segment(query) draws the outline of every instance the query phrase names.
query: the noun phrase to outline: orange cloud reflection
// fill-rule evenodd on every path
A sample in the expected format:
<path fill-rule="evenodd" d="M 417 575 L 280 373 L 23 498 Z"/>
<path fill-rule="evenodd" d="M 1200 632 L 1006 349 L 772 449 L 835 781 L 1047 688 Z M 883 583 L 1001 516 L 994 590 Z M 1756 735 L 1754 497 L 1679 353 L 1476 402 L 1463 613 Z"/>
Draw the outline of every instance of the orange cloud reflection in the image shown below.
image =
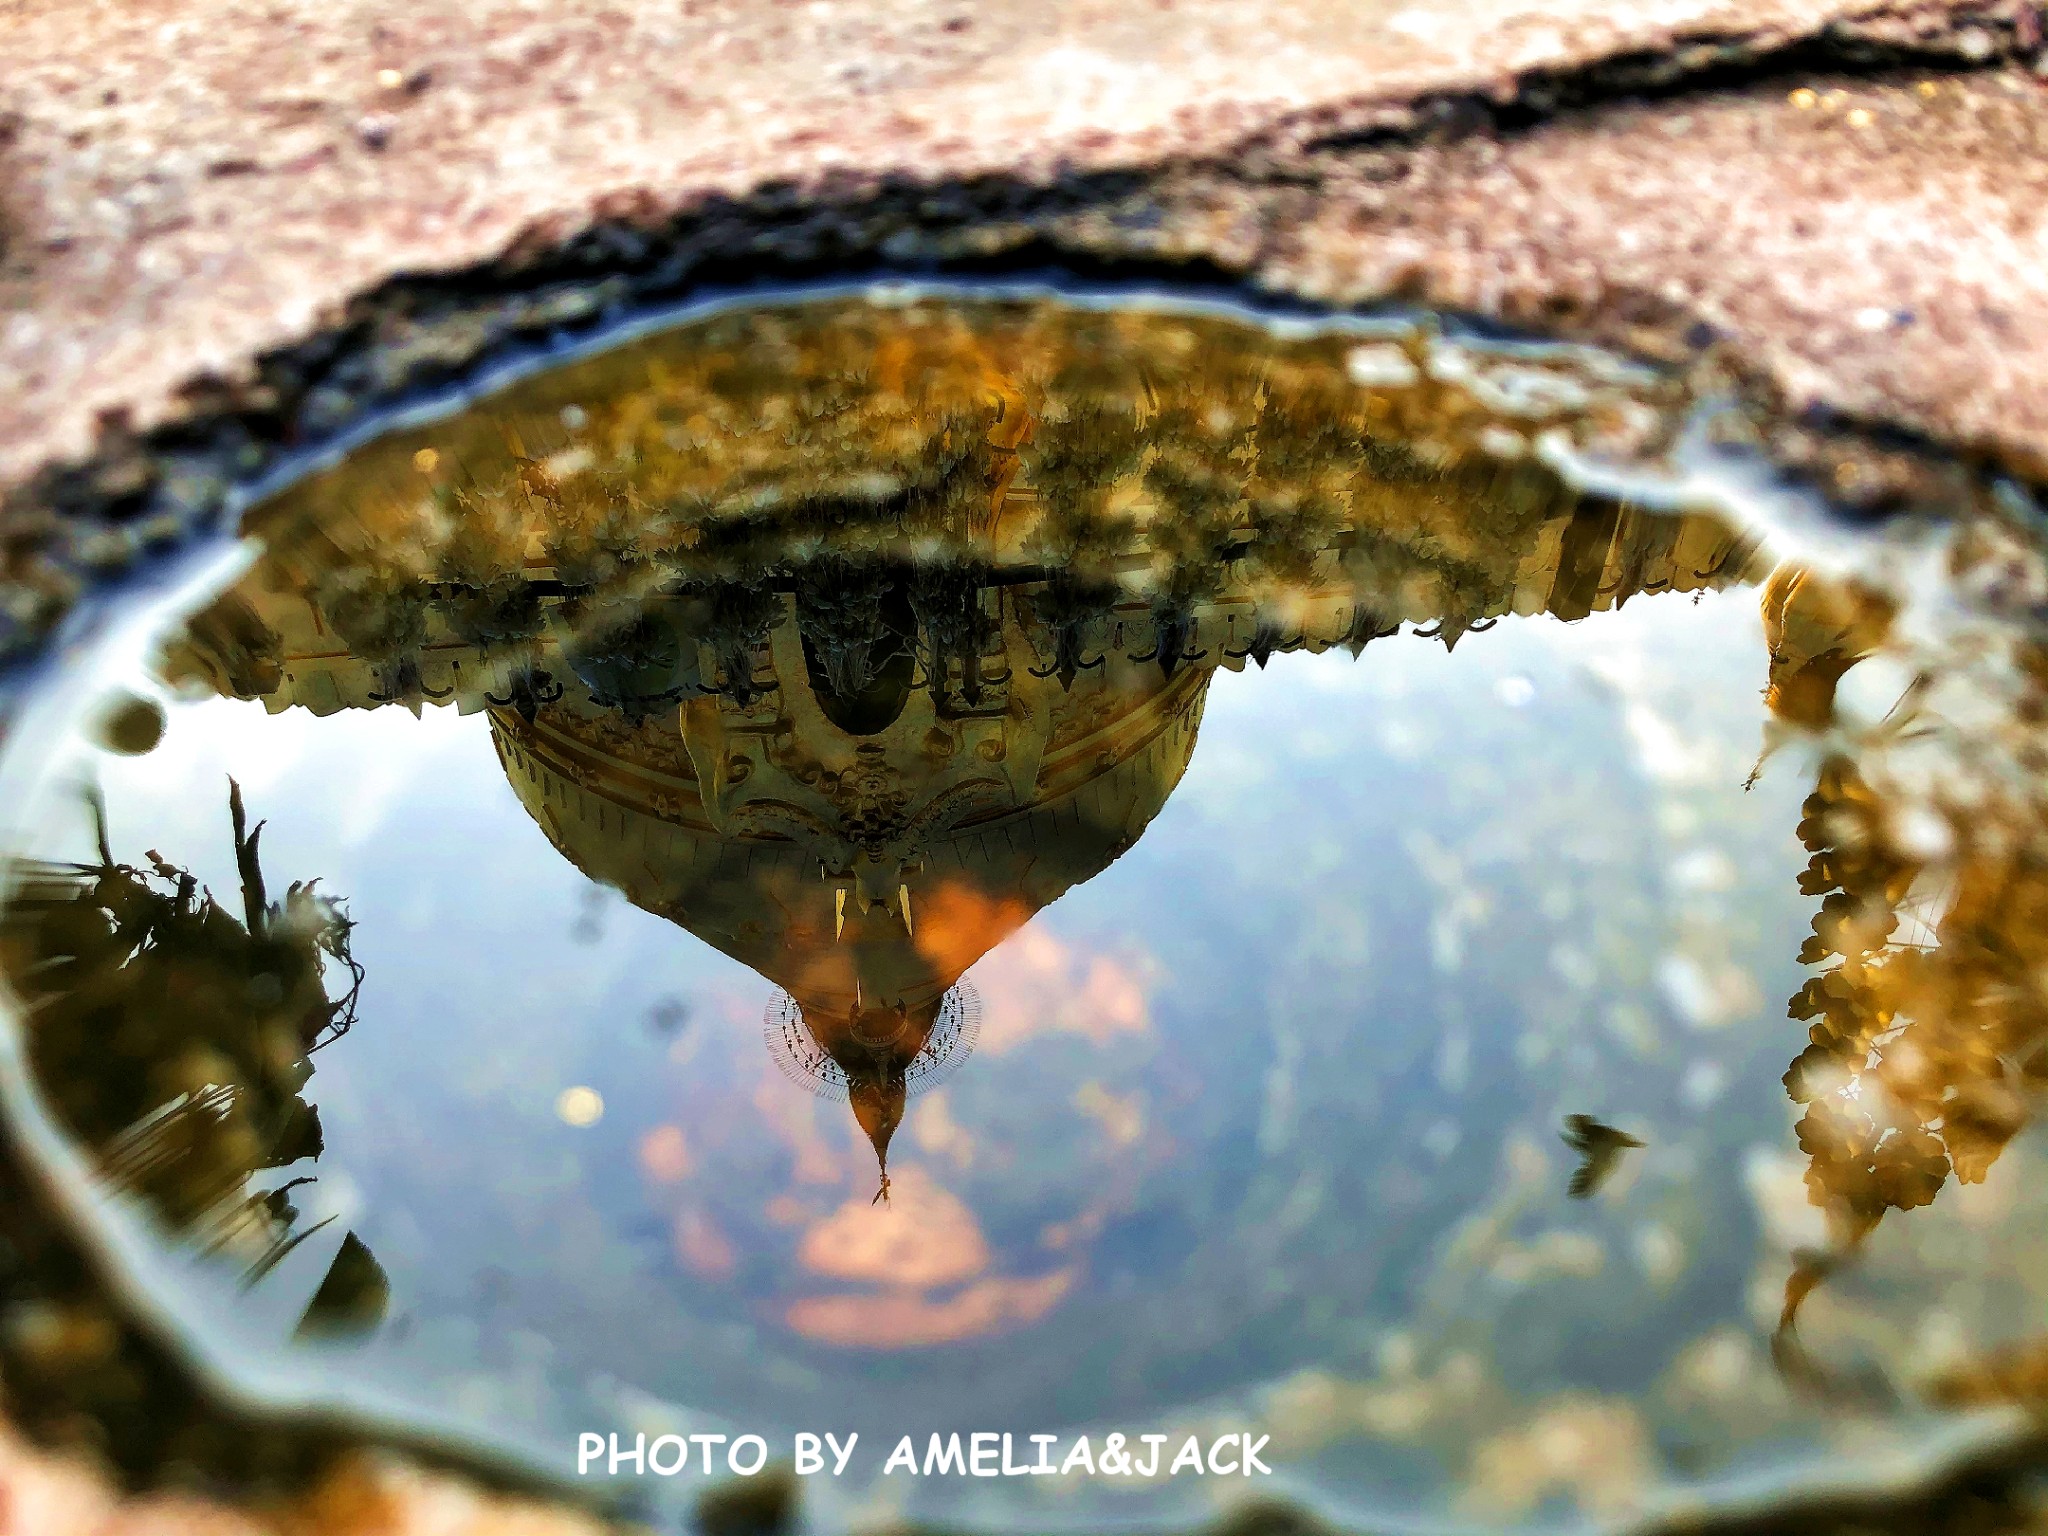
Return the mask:
<path fill-rule="evenodd" d="M 1029 1278 L 988 1277 L 944 1299 L 935 1299 L 913 1291 L 806 1298 L 791 1303 L 785 1316 L 789 1327 L 806 1338 L 835 1346 L 877 1349 L 899 1349 L 955 1342 L 1039 1321 L 1065 1296 L 1079 1273 L 1077 1265 Z"/>
<path fill-rule="evenodd" d="M 894 1175 L 890 1203 L 879 1207 L 856 1197 L 806 1231 L 799 1249 L 799 1262 L 808 1270 L 831 1278 L 924 1290 L 958 1283 L 982 1272 L 989 1263 L 989 1250 L 974 1215 L 959 1198 L 938 1185 L 923 1169 L 911 1164 Z"/>
<path fill-rule="evenodd" d="M 941 880 L 921 899 L 916 911 L 915 947 L 938 975 L 955 978 L 995 946 L 1028 922 L 1035 909 L 1019 896 L 988 893 L 971 884 L 956 880 Z"/>
<path fill-rule="evenodd" d="M 1151 967 L 1144 957 L 1122 957 L 1086 951 L 1039 923 L 1027 927 L 985 959 L 975 972 L 984 1007 L 980 1050 L 997 1056 L 1033 1037 L 1048 1033 L 1074 1033 L 1100 1044 L 1121 1034 L 1142 1034 L 1150 1028 L 1148 993 Z"/>
<path fill-rule="evenodd" d="M 806 1231 L 799 1248 L 799 1263 L 814 1274 L 881 1287 L 878 1291 L 799 1298 L 788 1305 L 784 1319 L 792 1330 L 813 1341 L 843 1347 L 898 1349 L 954 1342 L 1038 1321 L 1069 1291 L 1080 1271 L 1078 1263 L 1038 1277 L 987 1275 L 992 1255 L 972 1211 L 921 1167 L 908 1165 L 895 1176 L 890 1205 L 877 1207 L 855 1198 Z M 950 1295 L 929 1294 L 957 1285 Z"/>
<path fill-rule="evenodd" d="M 730 1277 L 736 1268 L 738 1256 L 734 1244 L 708 1212 L 696 1209 L 685 1209 L 676 1216 L 673 1231 L 674 1250 L 679 1263 L 690 1273 L 707 1280 L 720 1280 Z"/>
<path fill-rule="evenodd" d="M 650 1180 L 657 1183 L 677 1183 L 689 1177 L 695 1166 L 681 1128 L 665 1123 L 646 1133 L 639 1142 L 638 1155 L 642 1170 Z"/>

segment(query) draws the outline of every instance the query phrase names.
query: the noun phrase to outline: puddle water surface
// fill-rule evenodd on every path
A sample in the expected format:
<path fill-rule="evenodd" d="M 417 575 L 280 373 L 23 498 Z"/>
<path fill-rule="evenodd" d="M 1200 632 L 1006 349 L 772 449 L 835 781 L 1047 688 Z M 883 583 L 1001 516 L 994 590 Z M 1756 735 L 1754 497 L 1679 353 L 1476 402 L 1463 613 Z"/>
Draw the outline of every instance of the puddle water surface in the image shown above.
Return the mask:
<path fill-rule="evenodd" d="M 2029 1118 L 2044 1064 L 2039 656 L 2002 614 L 2038 601 L 2035 557 L 1999 525 L 1904 530 L 1816 553 L 1681 500 L 1658 511 L 1575 493 L 1546 463 L 1653 441 L 1669 414 L 1657 379 L 1577 352 L 1450 342 L 1424 327 L 1272 327 L 1228 313 L 897 293 L 707 314 L 383 436 L 250 510 L 235 574 L 169 606 L 147 639 L 81 654 L 4 768 L 17 802 L 0 953 L 27 1081 L 13 1097 L 126 1282 L 249 1392 L 360 1402 L 569 1459 L 582 1432 L 760 1435 L 781 1461 L 799 1430 L 861 1436 L 844 1474 L 804 1484 L 825 1524 L 898 1515 L 1007 1528 L 1188 1521 L 1276 1493 L 1361 1524 L 1571 1528 L 1912 1468 L 2005 1427 L 1995 1405 L 2033 1390 L 2048 1277 L 2048 1167 Z M 1067 1476 L 923 1476 L 931 1433 L 1005 1432 Z M 1271 1479 L 1181 1465 L 1184 1442 L 1261 1437 Z M 882 1468 L 909 1434 L 920 1475 Z M 701 1492 L 696 1464 L 652 1493 Z M 1110 1433 L 1141 1469 L 1110 1475 Z"/>

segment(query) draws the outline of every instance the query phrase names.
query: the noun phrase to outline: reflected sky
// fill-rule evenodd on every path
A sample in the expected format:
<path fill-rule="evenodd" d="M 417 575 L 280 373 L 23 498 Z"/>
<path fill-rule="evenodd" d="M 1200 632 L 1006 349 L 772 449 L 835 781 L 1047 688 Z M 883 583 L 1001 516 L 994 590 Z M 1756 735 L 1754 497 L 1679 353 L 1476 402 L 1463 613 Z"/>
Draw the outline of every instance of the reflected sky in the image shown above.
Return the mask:
<path fill-rule="evenodd" d="M 166 705 L 162 741 L 56 747 L 3 955 L 46 1073 L 89 1074 L 51 1026 L 116 1031 L 195 986 L 195 1016 L 254 1018 L 247 1055 L 318 1113 L 318 1154 L 252 1131 L 245 1184 L 196 1214 L 163 1197 L 164 1240 L 214 1246 L 219 1295 L 260 1351 L 315 1351 L 489 1427 L 560 1439 L 586 1426 L 859 1430 L 869 1446 L 932 1430 L 1265 1432 L 1292 1487 L 1352 1514 L 1542 1524 L 1629 1514 L 1676 1488 L 1784 1476 L 1913 1443 L 1977 1361 L 2039 1326 L 2037 1150 L 2020 1109 L 1938 1059 L 1963 981 L 1916 1038 L 1970 1179 L 1952 1182 L 1941 1113 L 1877 1130 L 1878 1063 L 1937 983 L 1869 957 L 1941 947 L 1941 894 L 1985 879 L 1932 811 L 1914 821 L 1842 723 L 1897 721 L 1913 670 L 1837 697 L 1890 639 L 1891 606 L 1860 587 L 1796 571 L 1721 524 L 1581 502 L 1516 453 L 1531 412 L 1621 410 L 1614 383 L 1518 358 L 1457 374 L 1415 341 L 1272 340 L 1244 325 L 854 307 L 715 324 L 378 444 L 254 518 L 263 557 L 164 648 L 156 676 L 99 679 Z M 884 1484 L 878 1448 L 848 1507 L 976 1518 L 1186 1517 L 1208 1490 Z M 89 1145 L 117 1181 L 135 1144 L 176 1168 L 196 1112 L 254 1069 L 186 1047 L 140 1046 L 134 1124 Z M 162 994 L 82 982 L 149 882 L 248 977 L 222 1002 L 161 920 Z M 345 1035 L 270 996 L 281 955 L 344 990 L 336 933 L 362 978 Z M 1639 1140 L 1575 1199 L 1570 1115 Z M 1846 989 L 1833 1036 L 1784 1017 L 1819 967 Z M 1835 806 L 1893 807 L 1852 838 Z M 262 837 L 230 832 L 231 779 Z M 2022 1024 L 1982 1049 L 2019 1060 Z M 244 899 L 259 866 L 276 914 Z"/>

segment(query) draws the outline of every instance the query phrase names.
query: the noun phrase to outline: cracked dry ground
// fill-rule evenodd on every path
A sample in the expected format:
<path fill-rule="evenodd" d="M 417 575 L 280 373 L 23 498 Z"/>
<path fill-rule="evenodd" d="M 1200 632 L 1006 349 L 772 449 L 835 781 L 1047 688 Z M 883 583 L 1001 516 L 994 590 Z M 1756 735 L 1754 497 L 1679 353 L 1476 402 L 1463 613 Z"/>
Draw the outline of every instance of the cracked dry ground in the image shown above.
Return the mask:
<path fill-rule="evenodd" d="M 1778 429 L 1780 453 L 1811 468 L 1868 428 L 2039 477 L 2048 446 L 2048 112 L 2037 5 L 1874 5 L 1865 0 L 1462 0 L 1289 4 L 1274 0 L 1030 0 L 976 8 L 950 0 L 592 0 L 572 6 L 488 0 L 12 0 L 0 31 L 0 646 L 24 649 L 82 584 L 214 511 L 229 475 L 522 336 L 594 323 L 611 304 L 675 296 L 720 275 L 969 261 L 1185 269 L 1335 304 L 1400 298 L 1604 343 L 1739 382 Z M 108 1429 L 24 1398 L 14 1359 L 0 1368 L 17 1429 L 0 1438 L 0 1533 L 590 1530 L 591 1516 L 477 1491 L 461 1477 L 346 1449 L 316 1426 L 259 1434 L 186 1382 L 148 1336 L 108 1314 L 80 1314 L 75 1343 L 210 1427 L 175 1468 L 125 1463 Z M 1988 1464 L 1904 1508 L 1782 1511 L 1754 1530 L 1996 1529 L 2021 1470 Z M 76 1271 L 19 1178 L 8 1175 L 10 1245 Z M 772 1510 L 720 1515 L 737 1530 Z"/>

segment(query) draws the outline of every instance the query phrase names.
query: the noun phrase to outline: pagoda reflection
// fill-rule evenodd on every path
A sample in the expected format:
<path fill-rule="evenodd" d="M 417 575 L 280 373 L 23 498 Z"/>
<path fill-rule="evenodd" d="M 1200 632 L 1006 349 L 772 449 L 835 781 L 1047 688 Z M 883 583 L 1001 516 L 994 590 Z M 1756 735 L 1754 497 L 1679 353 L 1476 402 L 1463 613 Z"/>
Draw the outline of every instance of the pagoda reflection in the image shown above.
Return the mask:
<path fill-rule="evenodd" d="M 807 1088 L 847 1099 L 882 1168 L 910 1096 L 954 1068 L 973 1045 L 978 1009 L 964 973 L 1034 914 L 1132 848 L 1172 793 L 1194 753 L 1206 692 L 1216 671 L 1410 633 L 1451 645 L 1513 613 L 1575 620 L 1646 591 L 1698 591 L 1764 575 L 1755 547 L 1710 518 L 1652 516 L 1571 496 L 1549 471 L 1446 444 L 1404 447 L 1321 356 L 1270 356 L 1224 325 L 1182 335 L 1170 383 L 1154 336 L 1103 335 L 1126 318 L 1033 309 L 970 320 L 936 305 L 901 312 L 846 305 L 697 330 L 547 376 L 436 427 L 381 440 L 263 510 L 256 569 L 193 623 L 168 670 L 275 710 L 447 706 L 486 714 L 508 782 L 551 843 L 580 870 L 750 967 L 781 989 L 765 1030 L 779 1065 Z"/>

